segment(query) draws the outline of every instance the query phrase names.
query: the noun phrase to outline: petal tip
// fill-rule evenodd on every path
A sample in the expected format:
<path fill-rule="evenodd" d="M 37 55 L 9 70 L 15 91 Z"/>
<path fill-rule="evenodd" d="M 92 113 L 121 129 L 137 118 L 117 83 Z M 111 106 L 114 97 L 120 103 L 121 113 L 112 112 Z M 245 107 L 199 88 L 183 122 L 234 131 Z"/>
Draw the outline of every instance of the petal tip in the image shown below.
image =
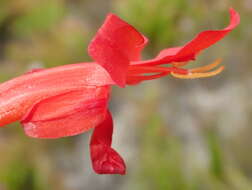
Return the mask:
<path fill-rule="evenodd" d="M 41 137 L 40 137 L 38 133 L 36 131 L 36 126 L 32 125 L 34 124 L 30 122 L 22 122 L 21 120 L 21 123 L 24 129 L 25 134 L 29 137 L 34 138 L 43 138 Z"/>
<path fill-rule="evenodd" d="M 113 149 L 109 147 L 105 146 L 101 146 L 97 145 L 99 146 L 93 146 L 93 148 L 91 150 L 91 158 L 94 171 L 98 174 L 116 174 L 125 175 L 126 171 L 126 166 L 124 161 L 118 153 Z"/>
<path fill-rule="evenodd" d="M 239 13 L 233 8 L 231 7 L 229 8 L 230 20 L 230 25 L 226 28 L 231 30 L 233 29 L 237 26 L 239 25 L 240 21 L 240 17 Z"/>

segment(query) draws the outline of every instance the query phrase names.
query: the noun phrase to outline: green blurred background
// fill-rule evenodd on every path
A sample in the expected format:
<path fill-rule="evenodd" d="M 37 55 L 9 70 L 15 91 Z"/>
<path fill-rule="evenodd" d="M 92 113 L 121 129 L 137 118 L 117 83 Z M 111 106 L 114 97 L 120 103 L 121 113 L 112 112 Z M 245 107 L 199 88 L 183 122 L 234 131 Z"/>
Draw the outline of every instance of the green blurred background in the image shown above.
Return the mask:
<path fill-rule="evenodd" d="M 181 45 L 190 40 L 197 32 L 207 29 L 222 28 L 228 24 L 228 8 L 232 5 L 241 15 L 241 25 L 222 41 L 204 52 L 192 66 L 199 64 L 207 64 L 219 57 L 223 58 L 226 69 L 221 75 L 212 78 L 196 80 L 181 80 L 168 77 L 124 89 L 114 87 L 110 106 L 115 119 L 114 141 L 113 145 L 125 159 L 128 171 L 126 176 L 101 176 L 94 173 L 91 168 L 88 147 L 90 132 L 82 135 L 55 140 L 46 140 L 32 139 L 25 136 L 20 125 L 16 123 L 0 129 L 0 190 L 103 190 L 107 189 L 130 190 L 252 190 L 252 155 L 251 151 L 252 139 L 252 104 L 250 100 L 252 92 L 251 60 L 252 40 L 252 0 L 110 0 L 0 0 L 0 78 L 1 82 L 24 73 L 33 68 L 54 66 L 91 60 L 87 54 L 87 45 L 103 21 L 108 12 L 114 12 L 133 25 L 150 39 L 149 45 L 144 52 L 144 57 L 149 58 L 155 55 L 163 48 Z"/>

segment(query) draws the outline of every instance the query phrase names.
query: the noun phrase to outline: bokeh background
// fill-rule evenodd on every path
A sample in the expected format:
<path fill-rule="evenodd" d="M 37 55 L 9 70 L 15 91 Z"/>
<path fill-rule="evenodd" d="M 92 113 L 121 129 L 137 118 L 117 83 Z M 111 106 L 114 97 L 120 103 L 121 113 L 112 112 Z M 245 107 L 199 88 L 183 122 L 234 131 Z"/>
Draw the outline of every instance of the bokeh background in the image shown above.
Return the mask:
<path fill-rule="evenodd" d="M 46 68 L 71 63 L 89 61 L 86 48 L 89 42 L 108 13 L 113 12 L 129 22 L 149 38 L 150 42 L 143 55 L 146 59 L 154 56 L 163 48 L 181 45 L 192 39 L 201 30 L 222 28 L 228 24 L 228 8 L 232 5 L 241 15 L 241 25 L 222 41 L 202 53 L 192 66 L 209 63 L 218 58 L 223 58 L 226 69 L 221 75 L 212 78 L 191 80 L 181 80 L 168 77 L 123 89 L 114 87 L 110 106 L 115 120 L 115 125 L 113 145 L 124 158 L 127 164 L 127 176 L 106 176 L 96 175 L 91 168 L 88 145 L 91 132 L 76 136 L 54 140 L 43 140 L 29 138 L 25 136 L 19 123 L 12 124 L 0 130 L 0 190 L 106 190 L 110 189 L 123 190 L 248 190 L 252 190 L 252 155 L 251 151 L 252 141 L 252 104 L 251 100 L 252 88 L 252 68 L 251 64 L 252 56 L 252 0 L 110 0 L 0 0 L 0 78 L 1 82 L 24 73 L 33 68 Z"/>

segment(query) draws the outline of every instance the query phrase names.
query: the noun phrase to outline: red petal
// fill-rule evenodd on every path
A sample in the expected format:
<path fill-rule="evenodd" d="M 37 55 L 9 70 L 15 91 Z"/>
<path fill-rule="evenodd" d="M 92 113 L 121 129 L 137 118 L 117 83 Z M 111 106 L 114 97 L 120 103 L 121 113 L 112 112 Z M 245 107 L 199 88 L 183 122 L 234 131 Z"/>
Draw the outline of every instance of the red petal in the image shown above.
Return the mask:
<path fill-rule="evenodd" d="M 26 74 L 31 74 L 32 73 L 42 71 L 46 69 L 42 68 L 35 68 L 33 69 L 32 69 L 25 73 Z"/>
<path fill-rule="evenodd" d="M 155 58 L 151 60 L 148 60 L 140 62 L 136 62 L 133 64 L 149 65 L 147 66 L 154 65 L 165 64 L 173 62 L 182 62 L 187 61 L 194 60 L 196 55 L 201 51 L 207 48 L 223 38 L 238 25 L 240 21 L 240 17 L 239 15 L 234 9 L 230 8 L 230 24 L 225 28 L 221 30 L 210 30 L 204 31 L 200 33 L 192 40 L 185 45 L 181 47 L 169 48 L 161 51 L 159 55 Z"/>
<path fill-rule="evenodd" d="M 94 63 L 81 63 L 79 64 L 75 64 L 62 66 L 49 69 L 44 69 L 36 72 L 32 72 L 13 79 L 9 81 L 0 84 L 0 126 L 19 120 L 25 115 L 32 105 L 33 105 L 37 102 L 49 97 L 68 92 L 73 91 L 71 90 L 81 89 L 86 86 L 101 86 L 114 84 L 106 70 L 99 65 Z"/>
<path fill-rule="evenodd" d="M 115 15 L 113 14 L 109 14 L 106 19 L 104 23 L 101 27 L 96 35 L 89 45 L 88 50 L 90 56 L 107 70 L 111 76 L 111 77 L 119 86 L 124 87 L 126 78 L 126 74 L 128 66 L 131 61 L 135 61 L 139 60 L 141 52 L 148 40 L 132 26 L 128 24 Z"/>
<path fill-rule="evenodd" d="M 135 85 L 143 81 L 156 79 L 159 78 L 160 78 L 169 74 L 169 72 L 162 72 L 158 74 L 148 75 L 149 76 L 138 75 L 131 75 L 127 76 L 127 84 L 130 85 Z"/>
<path fill-rule="evenodd" d="M 158 54 L 157 58 L 160 59 L 164 58 L 168 56 L 172 56 L 178 53 L 183 47 L 175 47 L 173 48 L 168 48 L 163 50 Z"/>
<path fill-rule="evenodd" d="M 34 105 L 21 122 L 23 124 L 25 132 L 28 136 L 39 138 L 57 138 L 79 134 L 88 130 L 94 127 L 104 120 L 106 113 L 107 104 L 108 96 L 108 87 L 91 87 L 80 90 L 73 91 L 55 96 L 45 99 Z"/>
<path fill-rule="evenodd" d="M 189 59 L 193 59 L 196 54 L 202 50 L 207 48 L 223 38 L 239 24 L 240 20 L 239 14 L 234 10 L 235 9 L 230 8 L 230 22 L 229 26 L 228 26 L 222 30 L 210 30 L 199 33 L 195 38 L 184 46 L 176 55 L 175 61 L 185 61 L 189 60 Z M 187 59 L 187 60 L 183 60 L 186 59 Z"/>
<path fill-rule="evenodd" d="M 113 130 L 113 124 L 112 117 L 109 111 L 108 110 L 106 117 L 106 119 L 99 125 L 95 128 L 91 139 L 90 146 L 91 157 L 93 169 L 94 169 L 96 173 L 101 174 L 121 174 L 121 175 L 125 174 L 126 168 L 125 164 L 123 160 L 119 154 L 113 149 L 111 147 L 112 136 Z"/>

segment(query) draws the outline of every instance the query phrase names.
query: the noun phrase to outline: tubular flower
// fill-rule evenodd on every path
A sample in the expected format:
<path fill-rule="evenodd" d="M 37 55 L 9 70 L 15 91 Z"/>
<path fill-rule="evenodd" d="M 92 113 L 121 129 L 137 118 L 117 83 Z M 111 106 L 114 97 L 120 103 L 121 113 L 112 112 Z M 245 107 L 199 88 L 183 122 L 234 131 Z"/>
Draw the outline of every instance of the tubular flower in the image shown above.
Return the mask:
<path fill-rule="evenodd" d="M 217 67 L 221 61 L 217 60 L 211 64 L 191 69 L 182 68 L 189 62 L 195 60 L 197 55 L 203 50 L 207 48 L 223 38 L 238 25 L 240 20 L 239 15 L 236 11 L 230 8 L 230 24 L 225 28 L 221 30 L 210 30 L 201 32 L 192 40 L 183 46 L 172 48 L 162 50 L 154 59 L 141 61 L 141 52 L 147 43 L 148 40 L 132 26 L 113 14 L 109 14 L 103 24 L 90 44 L 88 48 L 89 55 L 93 58 L 95 62 L 81 63 L 68 65 L 47 69 L 39 69 L 33 70 L 21 76 L 0 84 L 0 127 L 16 121 L 20 121 L 26 134 L 31 137 L 38 138 L 57 138 L 76 135 L 85 132 L 90 129 L 94 128 L 90 144 L 90 149 L 92 165 L 96 173 L 103 174 L 125 174 L 126 169 L 124 161 L 121 157 L 111 146 L 112 142 L 113 124 L 112 117 L 108 109 L 108 104 L 110 93 L 110 86 L 115 85 L 122 87 L 129 85 L 134 85 L 146 80 L 150 80 L 162 77 L 170 74 L 174 77 L 185 79 L 197 78 L 214 76 L 223 70 L 224 66 Z"/>

